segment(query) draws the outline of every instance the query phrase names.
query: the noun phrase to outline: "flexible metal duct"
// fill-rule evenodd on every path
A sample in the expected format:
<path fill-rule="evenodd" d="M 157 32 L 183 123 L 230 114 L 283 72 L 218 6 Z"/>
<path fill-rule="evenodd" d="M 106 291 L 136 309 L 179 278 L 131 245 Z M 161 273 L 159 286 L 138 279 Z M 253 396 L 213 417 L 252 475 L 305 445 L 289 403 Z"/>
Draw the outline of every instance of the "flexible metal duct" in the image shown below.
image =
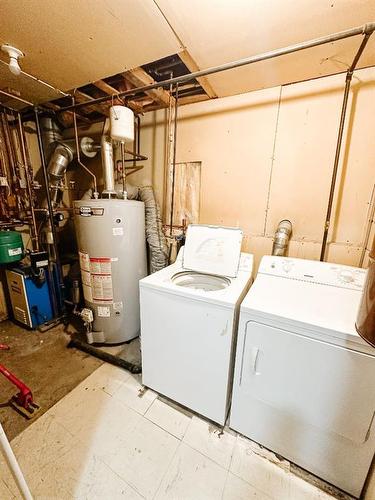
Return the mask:
<path fill-rule="evenodd" d="M 356 322 L 356 328 L 361 337 L 374 347 L 375 347 L 375 236 L 370 254 L 370 263 L 365 284 L 360 306 Z"/>
<path fill-rule="evenodd" d="M 162 223 L 159 206 L 155 198 L 152 186 L 139 187 L 139 199 L 144 202 L 145 206 L 146 222 L 146 237 L 150 250 L 150 273 L 153 273 L 162 269 L 168 265 L 168 248 L 165 236 L 162 229 Z"/>
<path fill-rule="evenodd" d="M 283 220 L 279 222 L 275 235 L 273 244 L 272 255 L 279 256 L 285 256 L 288 247 L 289 241 L 292 231 L 292 223 L 288 220 Z"/>

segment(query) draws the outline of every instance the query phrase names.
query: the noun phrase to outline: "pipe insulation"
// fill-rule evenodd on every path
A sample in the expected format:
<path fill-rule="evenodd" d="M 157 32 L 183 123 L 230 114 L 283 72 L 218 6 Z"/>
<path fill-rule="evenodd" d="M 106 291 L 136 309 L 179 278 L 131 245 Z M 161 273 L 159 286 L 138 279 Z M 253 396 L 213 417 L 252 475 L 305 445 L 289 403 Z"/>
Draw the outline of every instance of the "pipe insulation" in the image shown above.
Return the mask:
<path fill-rule="evenodd" d="M 155 198 L 152 186 L 144 186 L 139 188 L 139 199 L 144 202 L 145 206 L 146 237 L 150 250 L 150 273 L 153 273 L 162 269 L 168 265 L 168 248 L 165 236 L 162 229 L 162 223 L 159 206 Z"/>
<path fill-rule="evenodd" d="M 292 223 L 288 220 L 283 220 L 279 222 L 275 235 L 272 250 L 272 255 L 279 256 L 285 256 L 289 244 L 289 240 L 292 232 Z"/>

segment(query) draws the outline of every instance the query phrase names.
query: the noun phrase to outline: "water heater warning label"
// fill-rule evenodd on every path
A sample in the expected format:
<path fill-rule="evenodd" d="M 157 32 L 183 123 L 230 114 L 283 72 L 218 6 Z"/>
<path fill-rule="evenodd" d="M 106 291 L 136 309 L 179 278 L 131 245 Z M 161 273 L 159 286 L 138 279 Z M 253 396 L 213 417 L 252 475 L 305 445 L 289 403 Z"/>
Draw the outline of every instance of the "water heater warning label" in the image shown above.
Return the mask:
<path fill-rule="evenodd" d="M 80 267 L 81 271 L 90 271 L 90 261 L 88 253 L 84 252 L 79 252 L 79 259 Z"/>
<path fill-rule="evenodd" d="M 105 301 L 112 302 L 113 298 L 112 275 L 105 275 L 95 274 L 91 276 L 91 280 L 93 293 L 93 301 Z"/>
<path fill-rule="evenodd" d="M 83 252 L 79 252 L 79 256 L 82 280 L 85 301 L 103 303 L 113 303 L 112 267 L 111 263 L 113 259 L 106 257 L 90 257 L 88 253 Z"/>
<path fill-rule="evenodd" d="M 110 308 L 108 307 L 98 306 L 97 312 L 99 317 L 110 317 Z"/>
<path fill-rule="evenodd" d="M 90 258 L 90 270 L 92 274 L 111 274 L 111 258 Z"/>

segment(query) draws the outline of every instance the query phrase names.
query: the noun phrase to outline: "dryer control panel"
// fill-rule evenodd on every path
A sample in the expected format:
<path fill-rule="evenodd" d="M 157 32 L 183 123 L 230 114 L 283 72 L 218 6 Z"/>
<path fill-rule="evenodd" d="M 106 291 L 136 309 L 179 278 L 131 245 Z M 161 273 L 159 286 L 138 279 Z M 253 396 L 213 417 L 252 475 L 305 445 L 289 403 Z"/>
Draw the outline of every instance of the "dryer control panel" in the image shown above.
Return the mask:
<path fill-rule="evenodd" d="M 264 274 L 302 281 L 327 285 L 356 290 L 361 290 L 364 286 L 367 270 L 359 268 L 324 262 L 307 260 L 303 259 L 272 256 L 264 256 L 261 261 L 259 268 L 258 273 Z"/>

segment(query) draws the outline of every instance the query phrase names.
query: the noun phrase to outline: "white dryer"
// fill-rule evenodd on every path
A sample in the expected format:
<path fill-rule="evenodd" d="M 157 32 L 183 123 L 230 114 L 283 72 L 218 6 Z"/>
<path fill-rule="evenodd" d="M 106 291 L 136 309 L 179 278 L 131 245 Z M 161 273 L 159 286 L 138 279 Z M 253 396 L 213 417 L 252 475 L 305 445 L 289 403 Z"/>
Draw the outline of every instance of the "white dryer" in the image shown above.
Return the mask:
<path fill-rule="evenodd" d="M 251 254 L 241 254 L 242 231 L 238 229 L 198 225 L 189 225 L 187 232 L 185 247 L 180 250 L 177 261 L 166 268 L 145 278 L 140 281 L 142 372 L 143 384 L 196 412 L 220 424 L 224 425 L 227 415 L 231 388 L 239 306 L 251 283 L 253 258 Z"/>
<path fill-rule="evenodd" d="M 354 496 L 360 496 L 375 450 L 375 350 L 361 339 L 355 329 L 355 321 L 366 273 L 363 269 L 299 259 L 265 256 L 262 260 L 254 284 L 241 305 L 230 423 L 230 427 L 274 451 Z"/>

